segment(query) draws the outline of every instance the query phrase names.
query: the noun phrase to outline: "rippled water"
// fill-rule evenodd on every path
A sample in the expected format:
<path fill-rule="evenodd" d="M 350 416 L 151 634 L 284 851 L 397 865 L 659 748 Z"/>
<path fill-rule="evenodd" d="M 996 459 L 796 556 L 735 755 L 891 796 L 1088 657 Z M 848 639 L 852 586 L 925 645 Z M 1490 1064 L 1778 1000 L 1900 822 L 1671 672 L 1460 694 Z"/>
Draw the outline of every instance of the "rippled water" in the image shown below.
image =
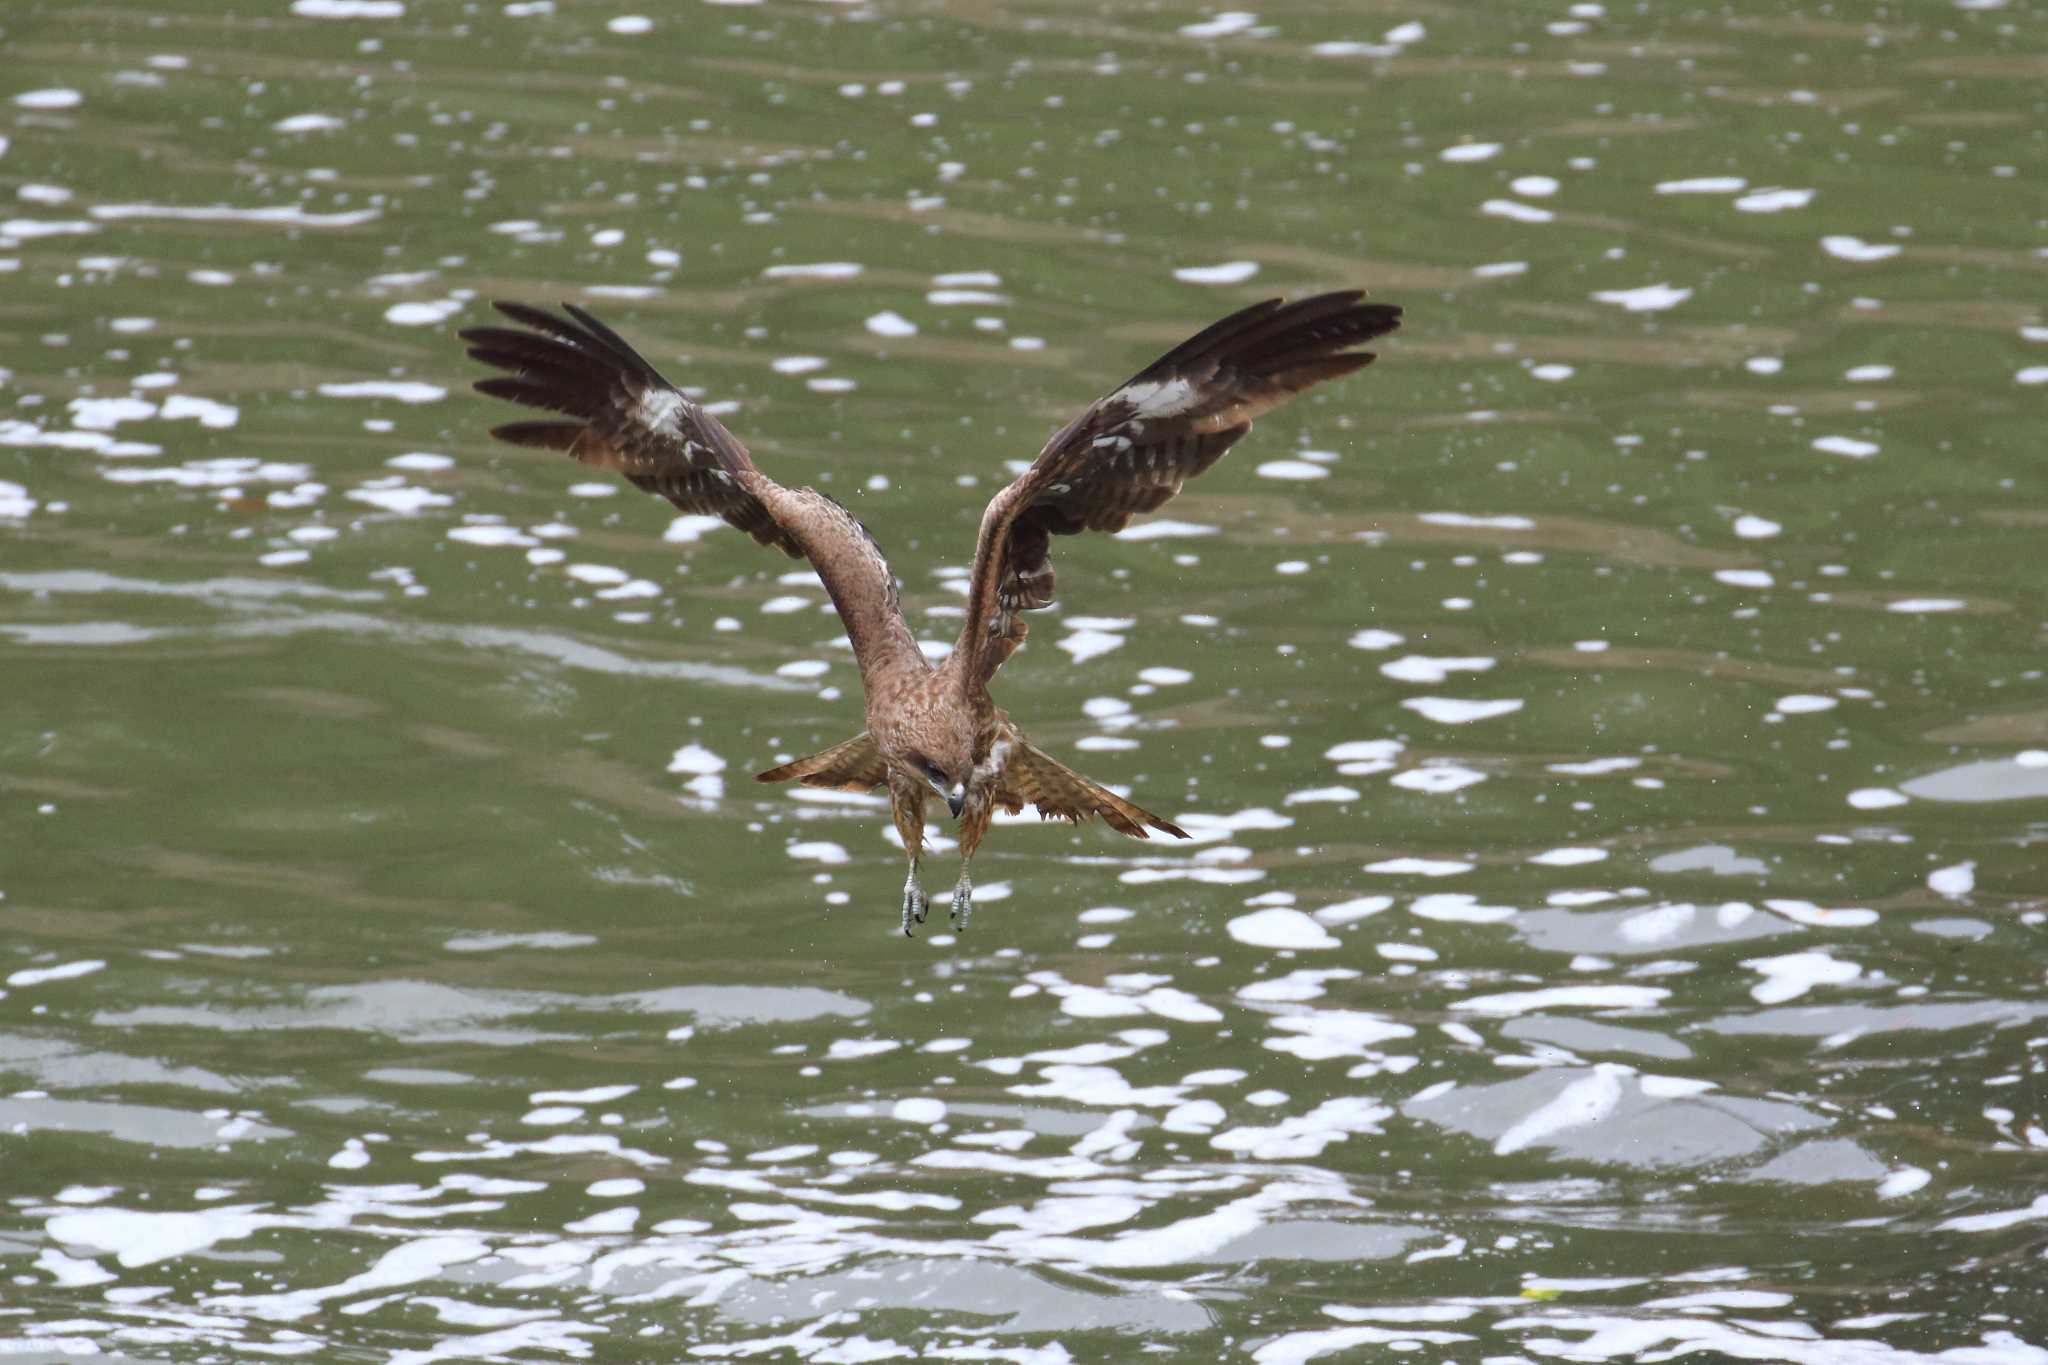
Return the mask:
<path fill-rule="evenodd" d="M 0 667 L 1 1356 L 139 1360 L 1144 1359 L 2048 1361 L 2048 604 L 2040 15 L 2000 0 L 1885 8 L 1448 6 L 1207 11 L 1144 6 L 600 5 L 201 1 L 156 12 L 28 4 L 0 13 Z M 848 500 L 892 553 L 919 634 L 948 641 L 980 505 L 1062 418 L 1187 331 L 1252 298 L 1357 284 L 1409 310 L 1377 367 L 1276 415 L 1158 519 L 1059 549 L 1062 593 L 999 693 L 1037 740 L 1194 832 L 1186 845 L 1018 821 L 993 832 L 970 936 L 895 934 L 901 859 L 878 801 L 754 786 L 748 773 L 856 728 L 859 684 L 816 579 L 735 536 L 545 456 L 494 446 L 453 333 L 499 297 L 583 302 L 713 399 L 770 471 Z"/>

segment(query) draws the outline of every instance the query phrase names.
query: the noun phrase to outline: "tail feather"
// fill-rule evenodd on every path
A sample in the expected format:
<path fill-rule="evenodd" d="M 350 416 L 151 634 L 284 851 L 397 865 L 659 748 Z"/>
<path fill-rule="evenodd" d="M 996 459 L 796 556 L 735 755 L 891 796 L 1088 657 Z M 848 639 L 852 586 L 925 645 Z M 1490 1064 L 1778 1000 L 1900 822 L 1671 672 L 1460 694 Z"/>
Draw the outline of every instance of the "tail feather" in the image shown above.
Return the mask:
<path fill-rule="evenodd" d="M 865 730 L 853 738 L 827 749 L 757 774 L 756 781 L 774 783 L 795 780 L 812 787 L 851 791 L 866 792 L 887 781 L 887 769 L 871 736 Z"/>
<path fill-rule="evenodd" d="M 1004 788 L 999 800 L 1014 813 L 1027 803 L 1037 806 L 1042 818 L 1062 818 L 1077 824 L 1098 815 L 1112 828 L 1133 838 L 1148 838 L 1147 827 L 1184 839 L 1191 837 L 1181 828 L 1119 796 L 1055 760 L 1019 737 L 1004 769 Z"/>

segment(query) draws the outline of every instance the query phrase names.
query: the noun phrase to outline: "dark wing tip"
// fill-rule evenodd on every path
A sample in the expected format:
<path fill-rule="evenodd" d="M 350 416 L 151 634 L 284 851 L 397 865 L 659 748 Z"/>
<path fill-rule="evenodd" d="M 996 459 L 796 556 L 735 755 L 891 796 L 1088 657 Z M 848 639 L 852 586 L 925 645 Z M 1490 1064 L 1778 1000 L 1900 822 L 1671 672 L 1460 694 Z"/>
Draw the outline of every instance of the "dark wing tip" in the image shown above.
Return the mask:
<path fill-rule="evenodd" d="M 1180 839 L 1192 839 L 1191 835 L 1173 823 L 1155 817 L 1152 821 L 1152 827 Z"/>
<path fill-rule="evenodd" d="M 524 322 L 528 316 L 535 314 L 546 316 L 544 309 L 521 301 L 513 300 L 493 299 L 490 306 L 503 315 Z"/>

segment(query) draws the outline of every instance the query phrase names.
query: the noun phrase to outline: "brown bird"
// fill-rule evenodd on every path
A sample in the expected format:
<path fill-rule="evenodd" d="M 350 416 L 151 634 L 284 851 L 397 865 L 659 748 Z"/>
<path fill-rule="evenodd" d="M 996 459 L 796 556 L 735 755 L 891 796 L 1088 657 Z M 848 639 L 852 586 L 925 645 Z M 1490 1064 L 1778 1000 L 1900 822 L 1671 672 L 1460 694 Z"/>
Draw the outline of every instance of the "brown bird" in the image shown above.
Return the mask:
<path fill-rule="evenodd" d="M 1349 349 L 1399 327 L 1400 307 L 1363 302 L 1361 292 L 1342 290 L 1285 304 L 1274 298 L 1237 311 L 1184 341 L 1056 431 L 1027 470 L 992 498 L 981 518 L 963 625 L 956 646 L 937 668 L 926 661 L 900 611 L 897 584 L 877 543 L 844 506 L 811 488 L 787 489 L 758 470 L 742 444 L 599 319 L 565 302 L 566 318 L 520 303 L 496 302 L 497 311 L 530 330 L 488 326 L 461 331 L 474 359 L 509 373 L 476 382 L 481 393 L 568 415 L 569 421 L 524 421 L 496 427 L 491 434 L 513 444 L 561 451 L 588 465 L 609 468 L 687 512 L 716 515 L 761 543 L 811 561 L 844 623 L 863 679 L 867 729 L 845 742 L 759 774 L 758 780 L 864 792 L 886 785 L 909 862 L 901 909 L 904 933 L 924 922 L 929 902 L 919 880 L 926 798 L 937 795 L 959 822 L 962 862 L 950 917 L 964 931 L 971 909 L 969 865 L 997 807 L 1079 823 L 1096 814 L 1122 834 L 1145 839 L 1147 827 L 1185 839 L 1186 832 L 1074 772 L 1033 746 L 989 694 L 987 684 L 1027 635 L 1022 613 L 1054 602 L 1051 536 L 1123 529 L 1136 513 L 1156 510 L 1250 430 L 1253 419 L 1313 385 L 1364 367 L 1374 354 Z"/>

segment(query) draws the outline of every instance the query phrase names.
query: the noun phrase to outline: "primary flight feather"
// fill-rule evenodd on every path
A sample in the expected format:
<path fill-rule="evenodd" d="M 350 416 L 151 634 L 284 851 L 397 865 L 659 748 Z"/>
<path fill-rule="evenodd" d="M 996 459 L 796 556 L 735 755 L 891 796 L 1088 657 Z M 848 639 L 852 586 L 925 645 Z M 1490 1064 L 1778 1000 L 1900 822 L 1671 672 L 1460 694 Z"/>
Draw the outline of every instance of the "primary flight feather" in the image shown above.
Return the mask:
<path fill-rule="evenodd" d="M 1026 471 L 992 497 L 980 522 L 964 624 L 954 650 L 936 668 L 925 660 L 900 610 L 895 580 L 878 545 L 846 508 L 815 489 L 787 489 L 761 472 L 738 440 L 599 319 L 569 303 L 561 316 L 517 302 L 493 305 L 521 328 L 481 327 L 460 332 L 473 358 L 506 373 L 476 382 L 484 393 L 562 416 L 497 426 L 492 434 L 514 444 L 552 449 L 619 474 L 687 512 L 716 515 L 760 542 L 811 562 L 830 595 L 853 646 L 866 698 L 866 730 L 848 741 L 757 775 L 760 780 L 864 791 L 886 785 L 909 862 L 901 909 L 905 934 L 924 922 L 929 903 L 919 879 L 926 799 L 936 794 L 959 821 L 962 863 L 950 913 L 963 931 L 972 908 L 969 865 L 997 807 L 1079 822 L 1096 815 L 1121 833 L 1144 839 L 1148 828 L 1185 838 L 1186 832 L 1074 772 L 1034 747 L 987 692 L 989 681 L 1026 637 L 1025 613 L 1054 601 L 1051 537 L 1124 528 L 1135 514 L 1159 508 L 1249 431 L 1254 419 L 1317 383 L 1352 372 L 1375 358 L 1355 347 L 1398 328 L 1402 309 L 1342 290 L 1287 303 L 1271 299 L 1230 314 L 1166 353 L 1055 432 Z"/>

